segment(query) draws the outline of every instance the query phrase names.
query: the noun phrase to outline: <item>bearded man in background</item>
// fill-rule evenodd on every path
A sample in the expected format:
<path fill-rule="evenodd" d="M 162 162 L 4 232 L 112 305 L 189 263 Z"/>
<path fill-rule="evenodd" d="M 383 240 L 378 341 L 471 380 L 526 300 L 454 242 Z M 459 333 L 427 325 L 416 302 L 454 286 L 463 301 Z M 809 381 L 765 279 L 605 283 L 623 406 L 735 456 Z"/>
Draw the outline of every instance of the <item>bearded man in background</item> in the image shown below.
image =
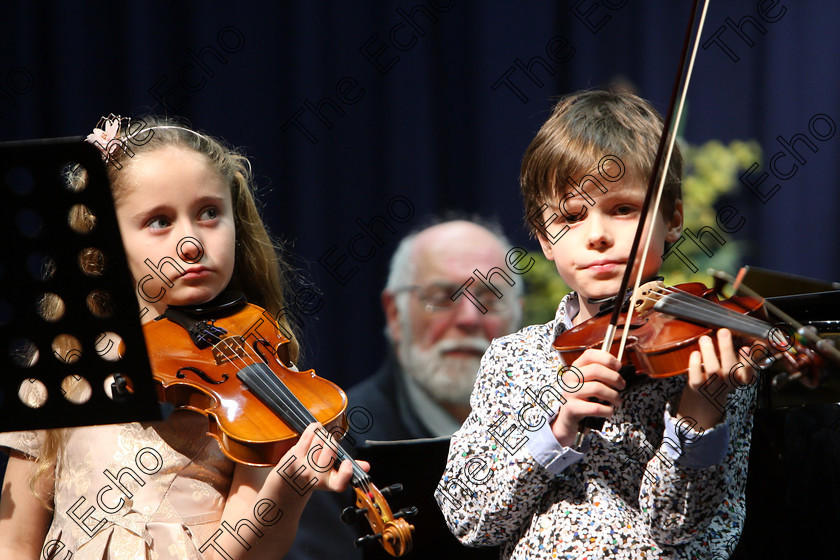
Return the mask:
<path fill-rule="evenodd" d="M 474 222 L 459 220 L 434 225 L 402 240 L 392 258 L 388 281 L 381 297 L 386 318 L 386 333 L 393 353 L 376 374 L 348 392 L 350 407 L 362 405 L 374 415 L 373 426 L 363 434 L 364 439 L 382 441 L 428 437 L 450 436 L 459 427 L 470 411 L 469 402 L 480 360 L 493 338 L 508 334 L 517 328 L 521 319 L 522 279 L 511 275 L 505 264 L 505 256 L 510 247 L 503 235 Z M 502 293 L 501 299 L 475 274 L 476 270 L 486 277 L 486 281 Z M 376 421 L 379 414 L 386 414 L 381 422 Z"/>
<path fill-rule="evenodd" d="M 348 430 L 344 447 L 363 446 L 365 441 L 391 441 L 449 437 L 458 429 L 470 411 L 469 399 L 481 358 L 493 339 L 511 333 L 519 327 L 522 314 L 523 278 L 510 273 L 505 260 L 511 246 L 499 228 L 469 220 L 452 220 L 431 226 L 403 238 L 391 258 L 389 274 L 382 298 L 389 349 L 383 365 L 373 376 L 348 390 Z M 337 520 L 342 509 L 352 503 L 351 497 L 319 492 L 313 495 L 302 516 L 296 540 L 286 559 L 362 558 L 362 552 L 352 546 L 357 533 Z M 409 558 L 443 558 L 449 550 L 463 558 L 499 556 L 495 549 L 466 549 L 451 536 L 440 518 L 440 539 L 430 526 L 439 521 L 425 522 Z M 431 495 L 445 463 L 445 453 L 439 466 L 428 461 L 423 477 L 433 482 L 421 491 L 421 510 L 439 516 Z M 406 473 L 401 481 L 407 489 L 424 485 Z M 382 553 L 375 544 L 370 546 L 365 557 Z"/>

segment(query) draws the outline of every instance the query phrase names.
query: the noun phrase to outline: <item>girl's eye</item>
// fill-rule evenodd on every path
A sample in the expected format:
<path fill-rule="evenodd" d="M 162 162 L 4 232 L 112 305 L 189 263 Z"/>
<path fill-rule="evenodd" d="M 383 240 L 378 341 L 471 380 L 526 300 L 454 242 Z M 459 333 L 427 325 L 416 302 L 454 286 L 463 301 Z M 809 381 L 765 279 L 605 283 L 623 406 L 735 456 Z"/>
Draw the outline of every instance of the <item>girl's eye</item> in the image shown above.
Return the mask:
<path fill-rule="evenodd" d="M 147 222 L 147 227 L 154 229 L 163 229 L 172 224 L 166 217 L 162 216 L 158 216 L 153 218 Z"/>
<path fill-rule="evenodd" d="M 219 213 L 218 209 L 214 207 L 210 207 L 202 211 L 200 218 L 207 220 L 212 220 L 218 217 Z"/>

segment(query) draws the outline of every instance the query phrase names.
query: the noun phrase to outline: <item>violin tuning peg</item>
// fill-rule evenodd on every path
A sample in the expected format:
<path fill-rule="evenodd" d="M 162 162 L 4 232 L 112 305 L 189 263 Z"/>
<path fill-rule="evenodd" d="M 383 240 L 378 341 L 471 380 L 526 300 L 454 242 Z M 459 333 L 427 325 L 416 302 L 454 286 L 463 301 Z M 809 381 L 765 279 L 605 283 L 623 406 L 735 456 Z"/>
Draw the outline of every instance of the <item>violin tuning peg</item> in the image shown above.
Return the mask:
<path fill-rule="evenodd" d="M 374 535 L 368 535 L 357 539 L 354 542 L 355 547 L 358 548 L 369 545 L 377 541 L 382 537 L 382 533 L 378 533 Z"/>
<path fill-rule="evenodd" d="M 403 485 L 399 483 L 391 485 L 380 490 L 382 495 L 387 498 L 394 494 L 403 491 Z"/>
<path fill-rule="evenodd" d="M 340 518 L 343 523 L 350 525 L 356 522 L 360 516 L 367 513 L 367 508 L 361 508 L 357 509 L 353 506 L 349 506 L 343 510 L 340 515 Z"/>
<path fill-rule="evenodd" d="M 418 508 L 415 506 L 413 506 L 408 508 L 404 508 L 400 510 L 393 515 L 394 519 L 398 519 L 404 517 L 411 517 L 415 516 L 418 512 Z"/>

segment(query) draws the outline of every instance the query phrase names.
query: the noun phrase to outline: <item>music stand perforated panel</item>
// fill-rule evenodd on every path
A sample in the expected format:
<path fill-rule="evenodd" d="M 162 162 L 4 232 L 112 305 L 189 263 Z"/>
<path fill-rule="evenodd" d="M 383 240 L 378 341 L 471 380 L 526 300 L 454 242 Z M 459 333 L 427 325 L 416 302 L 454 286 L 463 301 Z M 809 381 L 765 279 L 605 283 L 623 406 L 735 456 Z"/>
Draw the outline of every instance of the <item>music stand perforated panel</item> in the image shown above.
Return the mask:
<path fill-rule="evenodd" d="M 161 419 L 139 317 L 139 308 L 121 240 L 109 184 L 99 150 L 77 138 L 0 143 L 0 189 L 2 193 L 2 257 L 0 269 L 0 431 L 65 427 Z M 114 401 L 104 389 L 116 372 L 128 379 L 134 393 Z M 75 163 L 84 167 L 89 175 L 84 189 L 75 192 L 66 185 L 65 170 Z M 74 230 L 68 217 L 84 205 L 95 217 L 95 226 L 88 232 Z M 100 251 L 105 264 L 101 275 L 82 268 L 80 254 Z M 59 320 L 42 311 L 46 293 L 53 302 L 60 298 L 64 308 Z M 94 312 L 89 303 L 92 294 L 110 299 L 109 313 Z M 66 337 L 75 337 L 71 351 L 61 350 L 60 340 L 71 340 Z M 111 348 L 121 339 L 125 350 L 120 359 Z M 91 390 L 65 392 L 64 388 L 82 388 L 87 381 Z M 24 403 L 20 393 L 28 393 L 36 406 Z"/>

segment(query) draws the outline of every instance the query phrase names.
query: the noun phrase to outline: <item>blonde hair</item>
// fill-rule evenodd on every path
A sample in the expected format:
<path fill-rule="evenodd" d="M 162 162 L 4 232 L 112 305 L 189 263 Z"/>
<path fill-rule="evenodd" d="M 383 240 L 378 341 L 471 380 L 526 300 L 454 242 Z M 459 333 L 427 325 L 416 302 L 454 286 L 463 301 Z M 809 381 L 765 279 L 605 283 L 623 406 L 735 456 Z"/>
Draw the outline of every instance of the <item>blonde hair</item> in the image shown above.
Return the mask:
<path fill-rule="evenodd" d="M 590 173 L 611 156 L 618 157 L 626 168 L 647 184 L 653 171 L 655 157 L 663 127 L 662 117 L 647 101 L 631 93 L 588 90 L 564 96 L 556 103 L 549 118 L 540 129 L 524 153 L 520 174 L 520 184 L 525 206 L 525 220 L 533 235 L 545 235 L 531 217 L 540 214 L 540 209 L 546 202 L 563 196 L 570 188 L 567 179 L 578 179 Z M 679 149 L 676 145 L 669 166 L 663 195 L 662 212 L 666 219 L 672 215 L 681 196 L 681 179 L 684 161 Z M 613 167 L 618 164 L 610 162 Z"/>
<path fill-rule="evenodd" d="M 291 269 L 284 260 L 282 246 L 272 238 L 263 223 L 255 195 L 255 189 L 249 159 L 220 140 L 196 131 L 177 121 L 170 118 L 152 116 L 132 121 L 129 127 L 127 118 L 122 121 L 119 136 L 122 141 L 121 147 L 112 150 L 109 143 L 109 155 L 106 165 L 114 200 L 119 201 L 125 190 L 121 184 L 122 172 L 138 153 L 147 153 L 169 146 L 183 147 L 202 154 L 230 188 L 233 207 L 236 239 L 234 269 L 229 288 L 243 292 L 249 301 L 262 307 L 275 318 L 283 333 L 292 333 L 288 347 L 290 360 L 296 361 L 301 351 L 295 328 L 282 312 L 290 286 Z M 68 429 L 47 430 L 45 441 L 37 461 L 38 467 L 30 482 L 30 487 L 37 497 L 50 508 L 48 498 L 37 491 L 39 481 L 53 471 Z M 78 231 L 89 231 L 95 224 L 95 217 L 80 208 L 71 215 L 71 225 Z M 66 178 L 71 189 L 84 189 L 87 177 L 86 171 L 78 165 L 68 169 Z M 95 250 L 84 253 L 82 265 L 86 272 L 102 271 L 102 254 Z M 41 313 L 46 317 L 60 315 L 63 302 L 47 296 L 41 303 Z M 61 348 L 53 348 L 60 358 L 73 355 L 72 341 L 66 341 Z M 107 311 L 111 303 L 105 297 L 90 303 L 98 311 Z M 70 388 L 80 393 L 89 388 Z"/>

